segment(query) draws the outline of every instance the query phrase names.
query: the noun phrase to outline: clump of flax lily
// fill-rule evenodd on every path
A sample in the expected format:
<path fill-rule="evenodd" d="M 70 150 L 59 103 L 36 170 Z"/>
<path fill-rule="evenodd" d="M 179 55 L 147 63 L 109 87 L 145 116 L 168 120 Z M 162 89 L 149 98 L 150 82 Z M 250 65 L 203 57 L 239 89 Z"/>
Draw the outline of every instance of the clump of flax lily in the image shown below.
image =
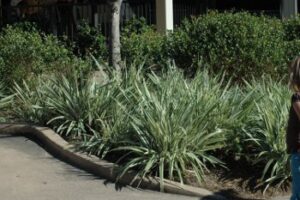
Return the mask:
<path fill-rule="evenodd" d="M 280 186 L 290 178 L 289 161 L 289 156 L 286 152 L 286 143 L 285 138 L 290 102 L 290 93 L 286 85 L 281 82 L 276 82 L 269 78 L 264 78 L 263 80 L 259 81 L 254 80 L 247 85 L 247 90 L 252 92 L 254 96 L 253 98 L 256 106 L 252 111 L 250 125 L 246 130 L 248 140 L 248 144 L 253 148 L 252 161 L 252 165 L 262 165 L 263 169 L 261 175 L 261 185 L 265 185 L 265 192 L 272 184 L 275 185 Z"/>
<path fill-rule="evenodd" d="M 221 148 L 224 144 L 225 138 L 222 130 L 210 123 L 213 111 L 217 108 L 218 103 L 211 93 L 207 93 L 205 87 L 210 87 L 209 85 L 205 85 L 201 88 L 196 89 L 193 85 L 194 83 L 185 79 L 182 73 L 172 68 L 168 73 L 161 76 L 158 76 L 153 73 L 139 81 L 136 81 L 132 90 L 128 94 L 128 101 L 132 101 L 138 103 L 133 107 L 128 107 L 131 109 L 126 111 L 126 101 L 121 104 L 125 107 L 126 113 L 131 113 L 128 116 L 132 129 L 124 139 L 119 141 L 118 146 L 112 151 L 120 151 L 126 153 L 119 161 L 126 161 L 120 171 L 120 176 L 131 169 L 135 169 L 142 178 L 148 175 L 154 175 L 160 177 L 161 189 L 163 191 L 163 181 L 166 177 L 172 180 L 179 180 L 182 184 L 188 170 L 192 170 L 195 174 L 199 182 L 203 181 L 204 172 L 208 169 L 207 165 L 222 165 L 222 162 L 211 154 L 214 150 Z M 209 77 L 207 73 L 200 73 L 195 80 Z M 218 86 L 213 88 L 218 91 Z"/>

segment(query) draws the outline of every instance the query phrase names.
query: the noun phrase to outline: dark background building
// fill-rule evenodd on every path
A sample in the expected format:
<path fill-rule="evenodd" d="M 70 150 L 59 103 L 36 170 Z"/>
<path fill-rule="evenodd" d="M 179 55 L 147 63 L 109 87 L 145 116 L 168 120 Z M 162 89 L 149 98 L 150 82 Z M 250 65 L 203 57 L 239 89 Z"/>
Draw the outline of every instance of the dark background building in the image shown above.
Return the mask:
<path fill-rule="evenodd" d="M 46 32 L 50 32 L 59 35 L 65 34 L 73 37 L 76 33 L 76 28 L 82 19 L 94 26 L 100 27 L 104 34 L 108 35 L 109 15 L 109 9 L 106 3 L 107 0 L 0 0 L 0 28 L 7 24 L 25 20 L 33 21 L 40 25 Z M 262 13 L 269 15 L 278 17 L 287 16 L 296 12 L 294 8 L 297 4 L 297 0 L 173 0 L 173 23 L 175 26 L 180 24 L 183 19 L 192 16 L 196 16 L 205 13 L 210 9 L 215 9 L 220 11 L 229 10 L 233 10 L 237 11 L 246 10 L 253 13 Z M 134 17 L 139 18 L 144 17 L 148 24 L 157 24 L 156 1 L 172 1 L 170 0 L 124 0 L 121 13 L 121 26 L 126 21 Z"/>

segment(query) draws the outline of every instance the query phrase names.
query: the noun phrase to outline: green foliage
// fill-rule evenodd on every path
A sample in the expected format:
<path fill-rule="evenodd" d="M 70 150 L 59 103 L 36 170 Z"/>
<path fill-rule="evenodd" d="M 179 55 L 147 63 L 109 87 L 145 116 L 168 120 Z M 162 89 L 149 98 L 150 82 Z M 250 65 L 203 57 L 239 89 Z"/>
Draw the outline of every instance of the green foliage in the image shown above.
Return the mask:
<path fill-rule="evenodd" d="M 46 85 L 50 83 L 42 79 L 38 79 L 36 84 L 30 86 L 25 82 L 21 85 L 15 84 L 14 89 L 15 95 L 13 104 L 12 109 L 13 117 L 18 121 L 33 123 L 42 125 L 46 125 L 48 118 L 49 118 L 48 111 L 46 108 L 47 97 L 45 91 Z"/>
<path fill-rule="evenodd" d="M 190 82 L 185 79 L 182 73 L 175 69 L 159 77 L 153 73 L 137 81 L 134 86 L 134 92 L 130 91 L 128 96 L 126 94 L 127 103 L 123 104 L 130 119 L 130 124 L 132 129 L 128 136 L 117 144 L 114 151 L 124 151 L 128 153 L 120 160 L 126 159 L 126 163 L 121 170 L 120 176 L 132 168 L 138 170 L 140 176 L 155 175 L 159 176 L 161 181 L 161 188 L 163 191 L 163 179 L 168 178 L 173 180 L 176 179 L 183 183 L 188 170 L 191 169 L 195 174 L 199 182 L 203 181 L 203 177 L 204 171 L 208 170 L 208 165 L 220 165 L 221 161 L 212 156 L 211 152 L 222 147 L 224 144 L 225 138 L 222 130 L 210 123 L 215 109 L 217 109 L 218 98 L 206 92 L 211 89 L 213 93 L 218 86 L 211 84 L 213 80 L 208 78 L 207 73 L 200 73 L 194 81 Z M 136 102 L 136 105 L 128 110 L 126 105 L 131 103 L 131 101 Z"/>
<path fill-rule="evenodd" d="M 237 86 L 231 86 L 227 91 L 219 94 L 219 105 L 214 117 L 213 121 L 225 130 L 226 134 L 226 146 L 222 149 L 223 151 L 221 157 L 224 158 L 229 157 L 238 160 L 241 158 L 245 158 L 249 152 L 246 142 L 247 137 L 244 131 L 249 125 L 250 116 L 255 106 L 253 96 L 251 91 L 244 92 L 243 89 Z"/>
<path fill-rule="evenodd" d="M 48 124 L 52 125 L 56 131 L 60 134 L 71 135 L 75 137 L 80 137 L 88 132 L 89 127 L 91 127 L 91 124 L 95 118 L 93 111 L 95 111 L 96 89 L 96 85 L 90 85 L 87 83 L 81 83 L 76 79 L 69 80 L 64 77 L 59 77 L 51 79 L 51 84 L 47 87 L 46 91 L 48 99 L 47 105 L 46 105 L 53 116 L 48 122 Z"/>
<path fill-rule="evenodd" d="M 5 121 L 7 117 L 7 112 L 6 114 L 7 106 L 8 108 L 10 104 L 12 99 L 12 96 L 7 96 L 6 94 L 6 90 L 3 84 L 0 81 L 0 111 L 1 109 L 0 116 L 0 122 Z"/>
<path fill-rule="evenodd" d="M 110 150 L 118 145 L 120 141 L 130 138 L 131 132 L 130 119 L 129 115 L 137 103 L 133 97 L 135 94 L 133 87 L 137 80 L 139 80 L 142 75 L 135 67 L 130 67 L 130 69 L 121 74 L 121 78 L 119 72 L 111 71 L 110 76 L 111 82 L 103 89 L 107 88 L 107 96 L 110 103 L 103 108 L 107 115 L 106 116 L 96 120 L 95 125 L 102 128 L 94 128 L 92 134 L 86 135 L 82 138 L 84 139 L 78 143 L 77 147 L 82 150 L 100 157 L 105 157 Z"/>
<path fill-rule="evenodd" d="M 253 151 L 251 156 L 253 156 L 252 165 L 263 165 L 262 176 L 262 184 L 266 184 L 265 190 L 272 184 L 278 184 L 279 186 L 290 178 L 289 161 L 289 156 L 286 152 L 286 143 L 285 139 L 286 129 L 290 104 L 290 93 L 285 85 L 280 82 L 276 82 L 269 78 L 264 78 L 263 80 L 259 81 L 254 80 L 247 85 L 247 90 L 252 91 L 255 98 L 256 107 L 252 110 L 250 118 L 249 125 L 245 131 L 247 133 L 248 143 L 251 147 Z"/>
<path fill-rule="evenodd" d="M 97 125 L 96 121 L 101 121 L 105 120 L 111 110 L 109 109 L 113 100 L 114 92 L 110 85 L 99 85 L 94 81 L 83 81 L 85 80 L 78 81 L 76 77 L 69 79 L 63 78 L 55 78 L 51 79 L 51 85 L 47 87 L 46 91 L 48 99 L 46 107 L 50 110 L 51 115 L 53 116 L 48 122 L 58 133 L 77 138 L 81 138 L 85 135 L 90 133 L 95 130 L 100 131 L 103 129 Z"/>
<path fill-rule="evenodd" d="M 212 12 L 189 21 L 185 21 L 169 38 L 169 51 L 170 55 L 176 62 L 178 66 L 186 69 L 192 66 L 197 67 L 198 60 L 201 60 L 205 67 L 206 65 L 215 72 L 226 71 L 229 77 L 233 76 L 234 80 L 241 80 L 241 78 L 246 78 L 250 75 L 258 77 L 265 73 L 276 76 L 279 69 L 283 67 L 285 63 L 284 57 L 285 51 L 283 40 L 284 36 L 282 24 L 279 20 L 262 16 L 254 16 L 246 12 L 236 13 L 227 12 L 223 13 Z"/>
<path fill-rule="evenodd" d="M 288 41 L 299 40 L 300 38 L 300 22 L 299 17 L 296 18 L 284 19 L 282 22 L 284 30 L 285 35 L 285 39 Z"/>
<path fill-rule="evenodd" d="M 136 19 L 138 18 L 134 18 L 126 22 L 125 26 L 122 31 L 123 32 L 127 35 L 127 36 L 132 33 L 141 34 L 151 29 L 153 30 L 153 27 L 148 25 L 145 18 L 141 17 L 143 18 Z"/>
<path fill-rule="evenodd" d="M 5 95 L 5 88 L 3 83 L 1 81 L 0 84 L 0 98 L 3 98 Z"/>
<path fill-rule="evenodd" d="M 3 111 L 11 101 L 12 97 L 12 96 L 7 95 L 7 93 L 6 88 L 5 88 L 3 83 L 0 82 L 0 109 Z"/>
<path fill-rule="evenodd" d="M 41 74 L 55 72 L 66 73 L 70 70 L 72 58 L 72 54 L 68 49 L 64 47 L 62 43 L 53 36 L 47 35 L 42 35 L 32 27 L 32 31 L 26 31 L 18 26 L 7 26 L 0 34 L 0 42 L 1 46 L 0 51 L 0 78 L 5 84 L 10 85 L 15 81 L 21 84 L 23 79 L 29 80 L 36 76 Z"/>
<path fill-rule="evenodd" d="M 128 22 L 127 26 L 123 29 L 122 34 L 121 40 L 122 48 L 121 48 L 123 59 L 125 59 L 127 63 L 131 64 L 135 62 L 139 64 L 145 62 L 145 67 L 153 67 L 158 65 L 159 67 L 164 66 L 167 62 L 167 56 L 165 48 L 166 43 L 165 42 L 167 37 L 155 31 L 153 27 L 147 25 L 143 18 L 139 20 L 135 19 Z"/>
<path fill-rule="evenodd" d="M 289 62 L 293 60 L 296 57 L 300 55 L 300 22 L 299 18 L 293 18 L 289 19 L 284 19 L 282 22 L 284 30 L 285 38 L 286 60 Z M 283 71 L 279 74 L 286 74 L 286 69 L 285 71 Z"/>
<path fill-rule="evenodd" d="M 94 55 L 97 59 L 107 60 L 108 56 L 107 44 L 105 38 L 102 34 L 101 30 L 98 29 L 91 26 L 86 22 L 85 23 L 84 21 L 79 24 L 77 32 L 77 39 L 76 37 L 75 42 L 77 49 L 78 53 L 82 56 L 85 56 L 90 54 Z"/>
<path fill-rule="evenodd" d="M 22 87 L 16 84 L 15 90 L 16 94 L 15 101 L 15 110 L 14 108 L 15 117 L 23 121 L 45 125 L 49 125 L 53 128 L 60 134 L 72 137 L 73 138 L 82 138 L 83 135 L 91 133 L 96 127 L 100 131 L 101 127 L 97 126 L 96 120 L 104 120 L 110 111 L 109 108 L 112 100 L 113 92 L 109 85 L 100 86 L 94 81 L 86 81 L 75 76 L 70 76 L 67 78 L 59 75 L 55 77 L 51 77 L 46 80 L 39 79 L 39 85 L 33 86 L 28 86 L 25 82 Z"/>
<path fill-rule="evenodd" d="M 298 56 L 300 56 L 300 39 L 296 39 L 291 41 L 287 41 L 285 42 L 286 48 L 286 59 L 289 63 L 290 62 Z M 282 75 L 286 75 L 287 73 L 287 69 L 285 68 L 281 70 L 280 74 Z"/>

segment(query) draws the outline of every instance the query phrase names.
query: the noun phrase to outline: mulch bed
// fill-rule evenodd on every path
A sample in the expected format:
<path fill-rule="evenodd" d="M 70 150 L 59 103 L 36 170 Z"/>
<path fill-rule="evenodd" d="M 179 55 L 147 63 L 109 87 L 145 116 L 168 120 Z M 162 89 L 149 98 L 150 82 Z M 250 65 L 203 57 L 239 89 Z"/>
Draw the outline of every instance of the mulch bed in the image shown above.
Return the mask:
<path fill-rule="evenodd" d="M 278 188 L 277 186 L 270 186 L 268 190 L 264 193 L 263 193 L 265 186 L 259 186 L 261 168 L 259 169 L 255 166 L 249 166 L 242 162 L 230 161 L 232 162 L 227 162 L 228 169 L 224 169 L 220 168 L 211 170 L 209 173 L 205 174 L 204 181 L 201 185 L 198 184 L 196 178 L 191 174 L 186 178 L 187 184 L 189 184 L 197 187 L 201 187 L 222 195 L 229 199 L 236 200 L 255 200 L 270 199 L 273 197 L 291 195 L 291 188 L 290 183 L 285 184 Z"/>

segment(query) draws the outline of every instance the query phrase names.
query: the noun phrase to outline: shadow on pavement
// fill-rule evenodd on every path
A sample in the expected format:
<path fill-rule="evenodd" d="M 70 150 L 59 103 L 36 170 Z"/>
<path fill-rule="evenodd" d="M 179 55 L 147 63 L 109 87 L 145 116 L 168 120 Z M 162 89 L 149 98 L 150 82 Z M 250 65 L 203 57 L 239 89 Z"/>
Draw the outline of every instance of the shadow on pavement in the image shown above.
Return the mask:
<path fill-rule="evenodd" d="M 50 149 L 45 146 L 42 141 L 35 136 L 31 135 L 23 135 L 21 134 L 17 136 L 19 136 L 24 137 L 34 142 L 43 149 L 47 152 L 53 157 L 49 159 L 51 159 L 55 160 L 58 162 L 68 163 L 69 167 L 65 169 L 71 172 L 71 173 L 75 173 L 78 176 L 86 177 L 88 179 L 101 180 L 105 186 L 111 184 L 115 186 L 115 190 L 118 191 L 122 191 L 122 188 L 127 186 L 116 182 L 113 182 L 93 174 L 95 173 L 79 166 L 78 166 L 68 159 L 67 159 L 63 156 L 54 152 Z"/>
<path fill-rule="evenodd" d="M 256 198 L 243 198 L 238 195 L 238 193 L 231 189 L 227 189 L 225 190 L 221 190 L 213 195 L 211 196 L 207 196 L 199 200 L 264 200 L 266 199 Z"/>

